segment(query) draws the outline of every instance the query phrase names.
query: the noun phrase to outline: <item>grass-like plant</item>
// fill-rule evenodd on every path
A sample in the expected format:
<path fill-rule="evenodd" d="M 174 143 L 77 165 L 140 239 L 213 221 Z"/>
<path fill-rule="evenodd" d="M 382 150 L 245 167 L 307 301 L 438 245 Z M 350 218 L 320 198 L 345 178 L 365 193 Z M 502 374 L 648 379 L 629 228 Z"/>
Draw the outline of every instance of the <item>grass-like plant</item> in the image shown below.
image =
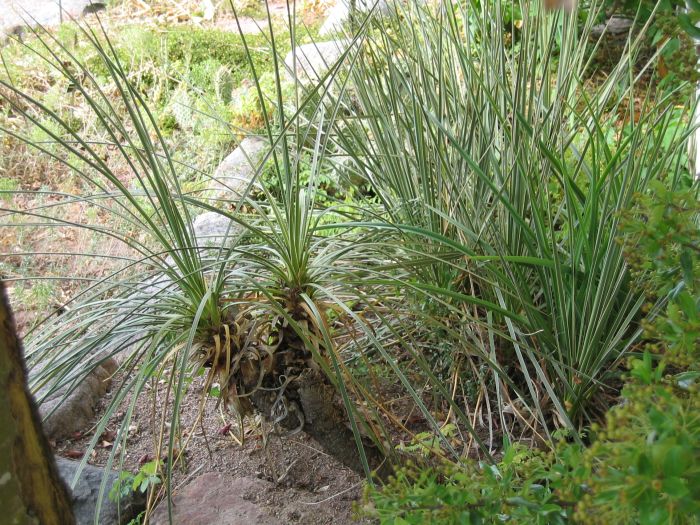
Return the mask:
<path fill-rule="evenodd" d="M 688 170 L 683 163 L 691 106 L 678 100 L 678 91 L 659 92 L 649 78 L 653 64 L 639 59 L 644 32 L 631 35 L 619 65 L 604 78 L 596 73 L 592 59 L 591 23 L 602 3 L 590 2 L 587 21 L 581 26 L 578 12 L 548 11 L 538 2 L 445 2 L 433 7 L 397 4 L 397 18 L 369 30 L 362 56 L 351 72 L 354 110 L 347 119 L 336 119 L 336 141 L 343 154 L 350 157 L 359 175 L 367 178 L 386 210 L 387 220 L 370 226 L 402 231 L 399 242 L 435 262 L 430 267 L 418 266 L 409 286 L 444 304 L 433 315 L 445 317 L 445 333 L 452 337 L 452 353 L 461 348 L 487 362 L 503 429 L 511 427 L 511 416 L 536 434 L 560 425 L 574 429 L 598 417 L 614 390 L 616 369 L 640 335 L 638 321 L 643 298 L 634 285 L 616 238 L 619 216 L 654 179 L 677 179 Z M 503 25 L 503 9 L 516 6 L 522 14 L 522 27 Z"/>

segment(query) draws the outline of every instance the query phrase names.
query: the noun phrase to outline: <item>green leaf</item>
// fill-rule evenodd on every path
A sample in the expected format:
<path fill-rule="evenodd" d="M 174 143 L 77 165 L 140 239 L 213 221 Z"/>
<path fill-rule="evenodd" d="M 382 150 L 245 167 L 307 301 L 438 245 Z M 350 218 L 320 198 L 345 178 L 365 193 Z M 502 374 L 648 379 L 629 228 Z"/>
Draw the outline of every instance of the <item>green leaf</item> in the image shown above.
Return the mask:
<path fill-rule="evenodd" d="M 641 525 L 656 525 L 669 523 L 669 513 L 667 509 L 661 505 L 656 505 L 652 507 L 645 505 L 641 505 L 639 515 Z"/>
<path fill-rule="evenodd" d="M 520 496 L 511 497 L 506 499 L 506 501 L 509 505 L 525 507 L 531 509 L 537 509 L 540 507 L 539 504 L 530 501 Z"/>
<path fill-rule="evenodd" d="M 645 476 L 650 476 L 653 472 L 653 467 L 651 462 L 649 458 L 646 453 L 642 452 L 638 455 L 636 467 L 637 467 L 637 471 L 640 475 Z"/>
<path fill-rule="evenodd" d="M 676 296 L 675 301 L 679 305 L 683 312 L 690 321 L 697 319 L 698 315 L 698 309 L 696 301 L 691 294 L 686 291 L 684 291 Z"/>
<path fill-rule="evenodd" d="M 671 447 L 667 450 L 664 458 L 663 467 L 664 476 L 667 478 L 675 478 L 680 477 L 692 461 L 692 455 L 688 453 L 684 447 L 679 445 L 676 445 Z"/>
<path fill-rule="evenodd" d="M 685 282 L 687 287 L 692 288 L 694 281 L 694 258 L 693 254 L 690 249 L 685 248 L 687 249 L 683 249 L 680 255 L 680 264 L 682 269 Z"/>
<path fill-rule="evenodd" d="M 664 479 L 662 483 L 662 491 L 669 496 L 674 499 L 680 499 L 684 497 L 690 493 L 688 488 L 681 478 L 675 477 Z"/>
<path fill-rule="evenodd" d="M 691 38 L 696 39 L 700 39 L 700 29 L 695 26 L 692 21 L 689 15 L 685 13 L 678 13 L 676 15 L 678 22 L 681 27 Z"/>
<path fill-rule="evenodd" d="M 145 493 L 147 490 L 149 486 L 149 479 L 147 478 L 145 479 L 143 479 L 140 484 L 139 489 L 142 493 Z"/>

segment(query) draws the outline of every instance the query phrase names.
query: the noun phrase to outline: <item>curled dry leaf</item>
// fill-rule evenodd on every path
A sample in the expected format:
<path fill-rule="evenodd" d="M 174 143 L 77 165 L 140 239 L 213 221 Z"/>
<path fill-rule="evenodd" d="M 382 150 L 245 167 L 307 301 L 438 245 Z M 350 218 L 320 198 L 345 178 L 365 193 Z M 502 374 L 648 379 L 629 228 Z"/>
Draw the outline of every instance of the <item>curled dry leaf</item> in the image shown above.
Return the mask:
<path fill-rule="evenodd" d="M 218 432 L 219 435 L 226 435 L 231 429 L 233 424 L 229 423 L 219 429 Z"/>
<path fill-rule="evenodd" d="M 105 441 L 112 442 L 115 440 L 116 436 L 116 432 L 112 430 L 105 430 L 100 437 L 101 440 Z"/>

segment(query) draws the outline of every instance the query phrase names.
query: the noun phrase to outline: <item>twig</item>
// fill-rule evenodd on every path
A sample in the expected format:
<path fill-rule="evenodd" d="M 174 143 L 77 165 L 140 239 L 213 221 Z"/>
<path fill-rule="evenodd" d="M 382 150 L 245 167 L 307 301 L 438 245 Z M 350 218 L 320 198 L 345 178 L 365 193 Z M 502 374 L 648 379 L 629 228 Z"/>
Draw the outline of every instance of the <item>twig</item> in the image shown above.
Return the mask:
<path fill-rule="evenodd" d="M 283 474 L 277 478 L 276 483 L 281 483 L 286 477 L 290 471 L 293 466 L 299 461 L 299 458 L 297 458 L 288 466 Z"/>
<path fill-rule="evenodd" d="M 328 501 L 337 497 L 338 496 L 350 491 L 361 485 L 364 481 L 360 481 L 346 489 L 318 502 L 299 502 L 306 505 L 317 505 Z"/>
<path fill-rule="evenodd" d="M 299 441 L 294 440 L 290 440 L 291 442 L 302 446 L 308 448 L 313 451 L 326 456 L 328 457 L 332 457 L 332 456 L 323 451 Z"/>
<path fill-rule="evenodd" d="M 173 489 L 173 492 L 177 491 L 180 488 L 186 483 L 196 474 L 201 470 L 204 468 L 205 464 L 202 464 L 196 469 L 187 476 L 178 486 Z"/>
<path fill-rule="evenodd" d="M 203 437 L 208 453 L 211 462 L 212 460 L 213 462 L 213 454 L 210 447 L 206 431 L 204 427 L 203 420 L 204 419 L 200 419 L 200 426 L 202 431 Z"/>

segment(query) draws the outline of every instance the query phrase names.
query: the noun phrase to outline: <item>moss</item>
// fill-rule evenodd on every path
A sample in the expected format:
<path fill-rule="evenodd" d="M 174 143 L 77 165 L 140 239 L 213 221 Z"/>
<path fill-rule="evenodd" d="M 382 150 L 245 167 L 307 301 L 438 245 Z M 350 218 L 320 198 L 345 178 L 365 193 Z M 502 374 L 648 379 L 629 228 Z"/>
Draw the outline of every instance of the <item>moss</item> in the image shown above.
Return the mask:
<path fill-rule="evenodd" d="M 18 185 L 16 181 L 12 179 L 5 177 L 0 177 L 0 200 L 10 201 L 12 197 L 12 193 L 18 189 Z"/>
<path fill-rule="evenodd" d="M 167 50 L 167 56 L 172 61 L 181 61 L 189 63 L 191 67 L 208 64 L 216 64 L 228 67 L 238 79 L 244 76 L 249 76 L 249 67 L 247 55 L 241 36 L 234 33 L 215 30 L 208 30 L 189 27 L 177 27 L 163 34 L 163 41 Z M 253 62 L 257 69 L 267 70 L 272 69 L 272 57 L 269 44 L 263 36 L 245 36 Z"/>

